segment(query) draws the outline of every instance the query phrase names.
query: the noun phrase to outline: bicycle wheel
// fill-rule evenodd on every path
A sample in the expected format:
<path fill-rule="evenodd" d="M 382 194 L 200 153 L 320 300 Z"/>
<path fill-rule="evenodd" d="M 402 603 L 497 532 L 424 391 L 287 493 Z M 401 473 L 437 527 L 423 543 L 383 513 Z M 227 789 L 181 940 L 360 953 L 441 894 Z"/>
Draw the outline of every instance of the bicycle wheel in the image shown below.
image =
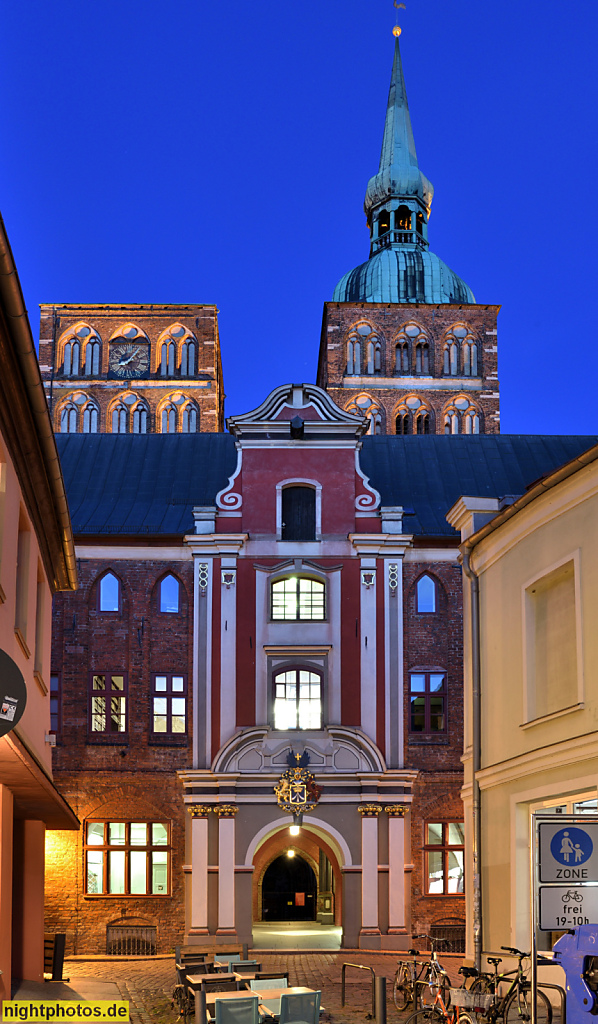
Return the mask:
<path fill-rule="evenodd" d="M 483 994 L 494 994 L 494 976 L 487 974 L 480 974 L 475 978 L 474 978 L 470 987 L 469 990 L 473 992 L 479 992 Z"/>
<path fill-rule="evenodd" d="M 416 993 L 419 997 L 419 1002 L 424 1008 L 432 1005 L 439 992 L 446 1009 L 450 1004 L 450 980 L 444 971 L 438 974 L 432 975 L 425 979 L 421 979 L 416 985 Z"/>
<path fill-rule="evenodd" d="M 459 1010 L 458 1019 L 458 1024 L 479 1024 L 478 1020 L 477 1015 L 471 1015 L 469 1011 L 465 1011 Z"/>
<path fill-rule="evenodd" d="M 397 969 L 394 980 L 393 991 L 394 1002 L 397 1009 L 401 1011 L 407 1008 L 413 999 L 413 988 L 411 972 L 407 964 L 403 964 Z"/>
<path fill-rule="evenodd" d="M 505 1007 L 503 1016 L 505 1024 L 523 1024 L 531 1020 L 531 988 L 525 988 L 519 992 L 514 992 Z M 552 1008 L 549 998 L 539 989 L 537 995 L 537 1024 L 551 1024 L 552 1018 Z"/>
<path fill-rule="evenodd" d="M 430 1006 L 422 1009 L 418 1009 L 407 1018 L 404 1024 L 444 1024 L 445 1018 L 439 1009 Z"/>

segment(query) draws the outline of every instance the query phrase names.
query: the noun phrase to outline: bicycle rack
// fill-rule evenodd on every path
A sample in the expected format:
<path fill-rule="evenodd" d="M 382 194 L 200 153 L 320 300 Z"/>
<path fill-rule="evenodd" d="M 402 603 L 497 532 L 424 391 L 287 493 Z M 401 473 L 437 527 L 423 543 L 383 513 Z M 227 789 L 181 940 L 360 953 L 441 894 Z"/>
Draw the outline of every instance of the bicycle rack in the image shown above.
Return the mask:
<path fill-rule="evenodd" d="M 556 984 L 539 981 L 538 984 L 538 989 L 554 989 L 559 993 L 560 999 L 560 1009 L 561 1015 L 559 1024 L 566 1024 L 566 992 L 562 987 Z M 525 987 L 531 989 L 531 984 L 527 983 Z"/>
<path fill-rule="evenodd" d="M 373 968 L 368 966 L 350 963 L 343 963 L 341 975 L 341 1006 L 345 1007 L 345 972 L 348 967 L 371 972 L 371 1014 L 367 1015 L 366 1019 L 376 1019 L 376 987 L 375 989 L 376 977 L 375 972 Z"/>

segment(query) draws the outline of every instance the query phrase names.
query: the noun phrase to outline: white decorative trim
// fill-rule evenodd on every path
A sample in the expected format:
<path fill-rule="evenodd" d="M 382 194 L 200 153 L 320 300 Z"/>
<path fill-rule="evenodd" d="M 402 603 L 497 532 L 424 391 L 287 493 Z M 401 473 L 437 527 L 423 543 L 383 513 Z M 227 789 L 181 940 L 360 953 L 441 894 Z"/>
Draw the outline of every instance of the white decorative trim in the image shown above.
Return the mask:
<path fill-rule="evenodd" d="M 234 472 L 229 478 L 228 483 L 216 496 L 216 504 L 217 508 L 231 512 L 240 512 L 242 505 L 242 494 L 232 491 L 232 486 L 235 480 L 241 472 L 242 464 L 242 450 L 237 445 L 237 465 Z"/>
<path fill-rule="evenodd" d="M 354 866 L 350 849 L 343 835 L 333 827 L 329 823 L 310 814 L 308 818 L 304 818 L 303 827 L 306 831 L 313 831 L 317 834 L 322 833 L 334 842 L 330 845 L 336 845 L 337 851 L 341 855 L 339 859 L 341 868 L 346 869 Z M 245 857 L 245 866 L 251 867 L 255 853 L 267 836 L 288 828 L 292 821 L 288 814 L 275 819 L 261 828 L 254 836 L 248 845 Z"/>
<path fill-rule="evenodd" d="M 276 536 L 278 541 L 282 540 L 282 491 L 285 487 L 295 485 L 300 485 L 312 487 L 316 493 L 315 503 L 316 533 L 316 542 L 321 539 L 322 531 L 321 522 L 322 500 L 322 486 L 320 482 L 316 480 L 304 478 L 290 478 L 280 481 L 276 485 Z"/>
<path fill-rule="evenodd" d="M 380 507 L 381 500 L 381 496 L 378 491 L 369 484 L 369 477 L 365 476 L 360 467 L 359 460 L 359 448 L 355 449 L 355 467 L 357 475 L 361 479 L 364 489 L 371 493 L 358 495 L 355 500 L 355 507 L 357 511 L 365 512 L 363 511 L 373 512 Z"/>

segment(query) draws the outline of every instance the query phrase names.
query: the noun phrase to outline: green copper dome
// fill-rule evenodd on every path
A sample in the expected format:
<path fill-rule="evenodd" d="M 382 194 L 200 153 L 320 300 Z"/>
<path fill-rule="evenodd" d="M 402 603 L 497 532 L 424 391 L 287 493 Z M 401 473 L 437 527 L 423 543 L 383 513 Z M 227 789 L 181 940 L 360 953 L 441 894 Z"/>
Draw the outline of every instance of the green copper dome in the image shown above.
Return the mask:
<path fill-rule="evenodd" d="M 371 237 L 370 257 L 366 262 L 344 275 L 333 292 L 333 301 L 412 303 L 474 303 L 474 297 L 469 287 L 438 257 L 428 250 L 428 223 L 434 188 L 419 168 L 408 106 L 398 38 L 396 42 L 379 171 L 368 183 L 364 205 Z"/>

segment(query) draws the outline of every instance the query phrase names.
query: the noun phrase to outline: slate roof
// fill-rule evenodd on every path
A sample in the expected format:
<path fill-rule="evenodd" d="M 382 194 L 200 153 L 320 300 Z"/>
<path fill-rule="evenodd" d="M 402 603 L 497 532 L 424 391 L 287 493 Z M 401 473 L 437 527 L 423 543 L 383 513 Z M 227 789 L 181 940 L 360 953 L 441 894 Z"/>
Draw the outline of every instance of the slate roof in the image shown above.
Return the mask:
<path fill-rule="evenodd" d="M 56 438 L 75 535 L 180 536 L 194 531 L 193 505 L 214 505 L 217 492 L 225 487 L 236 466 L 235 440 L 231 434 L 210 433 L 191 435 L 165 435 L 59 434 Z M 381 495 L 383 505 L 401 505 L 405 509 L 404 532 L 433 537 L 455 536 L 444 515 L 460 495 L 503 497 L 522 494 L 531 484 L 596 444 L 597 436 L 484 435 L 474 436 L 430 435 L 365 437 L 361 454 L 361 469 Z"/>
<path fill-rule="evenodd" d="M 79 535 L 117 534 L 122 535 L 181 535 L 194 532 L 193 505 L 214 505 L 216 495 L 227 483 L 235 469 L 237 460 L 234 438 L 230 434 L 206 433 L 191 435 L 166 435 L 58 434 L 56 439 L 62 467 L 74 534 Z"/>
<path fill-rule="evenodd" d="M 403 532 L 433 537 L 455 536 L 455 532 L 445 519 L 446 512 L 460 496 L 520 496 L 532 484 L 596 444 L 597 436 L 505 435 L 450 436 L 430 435 L 426 436 L 385 436 L 364 438 L 360 464 L 371 485 L 381 493 L 382 505 L 402 505 L 406 512 L 403 522 Z"/>

